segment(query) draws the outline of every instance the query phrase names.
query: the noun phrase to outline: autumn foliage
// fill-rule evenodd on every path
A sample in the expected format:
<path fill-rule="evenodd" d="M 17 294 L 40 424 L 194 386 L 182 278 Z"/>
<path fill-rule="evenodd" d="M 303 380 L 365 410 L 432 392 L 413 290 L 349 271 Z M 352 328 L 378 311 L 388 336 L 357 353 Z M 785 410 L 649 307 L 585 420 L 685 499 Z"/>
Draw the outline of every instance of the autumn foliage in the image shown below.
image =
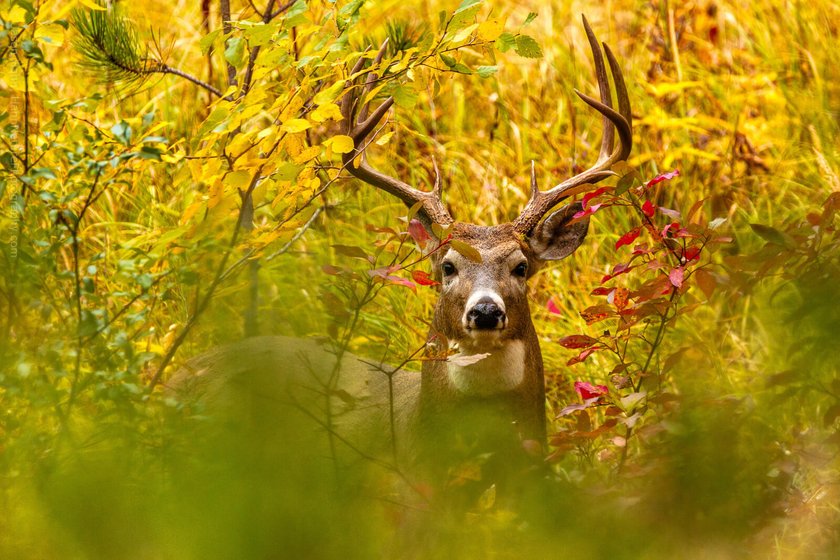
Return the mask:
<path fill-rule="evenodd" d="M 840 550 L 838 455 L 840 451 L 840 362 L 835 348 L 840 319 L 840 159 L 836 113 L 840 90 L 837 3 L 753 1 L 748 11 L 722 2 L 630 2 L 559 4 L 483 1 L 126 2 L 5 0 L 0 7 L 0 558 L 273 557 L 279 536 L 289 557 L 382 557 L 384 541 L 411 533 L 418 512 L 432 512 L 437 557 L 831 558 Z M 586 243 L 572 257 L 533 276 L 528 297 L 544 357 L 549 424 L 548 457 L 510 500 L 488 483 L 471 503 L 434 510 L 429 488 L 400 489 L 400 476 L 316 469 L 287 476 L 288 453 L 231 437 L 229 457 L 201 438 L 207 411 L 188 408 L 165 389 L 168 380 L 190 357 L 226 342 L 264 333 L 327 339 L 335 351 L 415 369 L 422 360 L 460 359 L 445 345 L 423 347 L 438 284 L 428 256 L 449 247 L 474 260 L 477 251 L 438 226 L 427 232 L 411 210 L 351 179 L 340 161 L 353 149 L 339 105 L 355 78 L 378 74 L 370 98 L 394 97 L 395 107 L 372 136 L 367 158 L 420 189 L 430 189 L 439 168 L 446 203 L 460 221 L 494 225 L 512 220 L 527 200 L 532 161 L 543 187 L 583 170 L 598 157 L 600 122 L 572 93 L 595 91 L 579 11 L 615 52 L 628 83 L 634 118 L 634 152 L 607 180 L 576 197 L 591 225 Z M 453 469 L 452 485 L 483 485 L 480 463 Z M 376 49 L 388 38 L 384 57 L 375 62 Z"/>

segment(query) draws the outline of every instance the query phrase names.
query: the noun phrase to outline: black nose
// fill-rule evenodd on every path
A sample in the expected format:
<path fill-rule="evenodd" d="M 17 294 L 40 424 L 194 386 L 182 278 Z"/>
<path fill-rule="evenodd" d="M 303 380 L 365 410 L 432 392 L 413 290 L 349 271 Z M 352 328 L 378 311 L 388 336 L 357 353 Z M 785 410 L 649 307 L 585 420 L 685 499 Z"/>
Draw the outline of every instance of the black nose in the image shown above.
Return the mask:
<path fill-rule="evenodd" d="M 468 313 L 467 318 L 470 326 L 477 329 L 496 329 L 503 325 L 505 314 L 499 306 L 489 298 L 480 300 Z"/>

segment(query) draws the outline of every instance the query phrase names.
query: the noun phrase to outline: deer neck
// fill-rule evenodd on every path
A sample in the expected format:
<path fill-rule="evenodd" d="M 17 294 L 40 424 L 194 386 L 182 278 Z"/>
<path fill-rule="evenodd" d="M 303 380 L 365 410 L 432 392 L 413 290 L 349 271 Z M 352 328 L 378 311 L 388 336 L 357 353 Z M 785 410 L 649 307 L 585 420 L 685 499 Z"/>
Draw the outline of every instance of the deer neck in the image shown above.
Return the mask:
<path fill-rule="evenodd" d="M 498 420 L 515 425 L 521 439 L 532 439 L 542 442 L 545 438 L 545 395 L 542 358 L 536 333 L 531 325 L 519 337 L 497 341 L 494 345 L 480 345 L 460 342 L 458 349 L 460 355 L 490 354 L 470 365 L 461 365 L 447 361 L 426 361 L 422 371 L 420 396 L 422 415 L 450 414 L 471 405 L 491 407 L 507 418 L 498 418 Z"/>

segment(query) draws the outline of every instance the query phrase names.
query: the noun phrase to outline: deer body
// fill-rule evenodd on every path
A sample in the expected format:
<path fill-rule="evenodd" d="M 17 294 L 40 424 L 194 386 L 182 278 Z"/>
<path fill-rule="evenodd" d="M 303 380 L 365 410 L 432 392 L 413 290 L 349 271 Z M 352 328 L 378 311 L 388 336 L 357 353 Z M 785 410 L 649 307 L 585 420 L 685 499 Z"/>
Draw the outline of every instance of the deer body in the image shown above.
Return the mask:
<path fill-rule="evenodd" d="M 287 405 L 358 452 L 357 442 L 369 437 L 422 464 L 452 463 L 477 454 L 496 454 L 503 462 L 522 455 L 523 444 L 532 450 L 543 447 L 546 437 L 545 396 L 543 365 L 537 334 L 530 316 L 526 282 L 544 263 L 565 258 L 580 245 L 587 233 L 588 219 L 573 218 L 583 207 L 577 203 L 553 210 L 562 200 L 611 175 L 610 166 L 627 158 L 632 141 L 630 106 L 620 69 L 608 47 L 604 46 L 618 97 L 618 110 L 613 108 L 603 52 L 584 18 L 598 78 L 601 101 L 577 94 L 604 116 L 604 130 L 599 159 L 590 169 L 545 191 L 539 190 L 533 164 L 531 170 L 531 199 L 522 214 L 511 223 L 491 227 L 454 222 L 441 201 L 439 176 L 432 191 L 420 191 L 371 167 L 364 158 L 369 135 L 394 102 L 390 97 L 370 112 L 367 103 L 360 103 L 376 84 L 376 74 L 370 72 L 360 85 L 348 82 L 341 109 L 356 149 L 342 156 L 346 168 L 356 177 L 399 198 L 409 206 L 419 205 L 418 217 L 428 231 L 434 222 L 448 227 L 449 238 L 472 246 L 481 257 L 480 262 L 469 259 L 443 240 L 430 259 L 441 288 L 427 343 L 456 348 L 460 356 L 474 356 L 476 361 L 429 360 L 423 363 L 422 372 L 398 371 L 389 375 L 351 355 L 344 355 L 338 365 L 337 358 L 315 342 L 279 337 L 258 337 L 194 360 L 175 385 L 198 387 L 208 400 L 223 401 L 227 388 L 245 383 L 250 393 L 266 396 L 269 406 Z M 367 58 L 362 56 L 349 75 L 362 75 Z M 385 44 L 373 60 L 377 67 L 385 52 Z M 613 149 L 616 130 L 619 142 Z"/>

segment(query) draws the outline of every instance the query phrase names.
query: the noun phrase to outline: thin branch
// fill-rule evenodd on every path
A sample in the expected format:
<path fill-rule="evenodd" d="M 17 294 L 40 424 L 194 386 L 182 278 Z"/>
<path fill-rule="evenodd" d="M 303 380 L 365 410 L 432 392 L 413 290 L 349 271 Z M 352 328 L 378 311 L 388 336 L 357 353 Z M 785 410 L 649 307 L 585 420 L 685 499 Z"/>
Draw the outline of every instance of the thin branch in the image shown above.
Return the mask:
<path fill-rule="evenodd" d="M 272 260 L 277 257 L 288 252 L 292 245 L 297 242 L 312 225 L 318 217 L 324 211 L 324 206 L 319 206 L 308 220 L 295 234 L 286 244 L 275 252 L 268 256 L 265 260 L 268 261 Z"/>
<path fill-rule="evenodd" d="M 183 71 L 162 63 L 158 71 L 159 73 L 175 75 L 185 79 L 203 88 L 218 97 L 231 101 L 233 99 L 228 96 L 224 96 L 222 92 L 217 88 L 202 80 Z"/>

